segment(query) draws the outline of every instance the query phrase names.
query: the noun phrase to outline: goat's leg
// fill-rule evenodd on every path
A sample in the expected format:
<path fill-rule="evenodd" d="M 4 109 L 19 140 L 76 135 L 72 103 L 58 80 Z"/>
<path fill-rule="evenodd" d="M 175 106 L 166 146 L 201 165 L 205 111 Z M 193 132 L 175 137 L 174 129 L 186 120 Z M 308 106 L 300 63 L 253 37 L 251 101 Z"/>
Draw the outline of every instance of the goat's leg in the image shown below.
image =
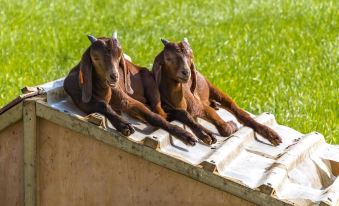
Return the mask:
<path fill-rule="evenodd" d="M 229 111 L 234 114 L 237 119 L 246 126 L 250 127 L 267 139 L 274 145 L 278 145 L 282 142 L 281 138 L 275 131 L 268 127 L 255 121 L 249 114 L 238 106 L 231 98 L 209 82 L 208 82 L 210 93 L 210 99 L 218 101 L 221 105 L 221 106 Z"/>
<path fill-rule="evenodd" d="M 179 109 L 174 109 L 170 111 L 169 114 L 170 119 L 178 120 L 179 121 L 185 124 L 189 127 L 190 127 L 194 134 L 205 143 L 210 145 L 211 144 L 216 143 L 217 139 L 213 136 L 212 132 L 202 126 L 194 120 L 194 119 L 187 111 Z"/>
<path fill-rule="evenodd" d="M 148 71 L 141 70 L 140 72 L 143 80 L 143 83 L 145 96 L 150 105 L 152 111 L 158 114 L 164 118 L 165 119 L 167 119 L 167 114 L 163 109 L 161 106 L 161 100 L 160 93 L 156 84 L 154 78 L 150 72 Z"/>
<path fill-rule="evenodd" d="M 238 128 L 237 128 L 236 124 L 232 121 L 226 122 L 216 113 L 215 109 L 214 109 L 208 105 L 204 105 L 204 118 L 213 123 L 216 127 L 220 135 L 225 137 L 229 136 L 235 132 L 236 132 Z"/>
<path fill-rule="evenodd" d="M 128 107 L 126 111 L 126 112 L 135 117 L 141 118 L 146 121 L 153 126 L 161 128 L 167 131 L 171 134 L 175 136 L 180 139 L 187 144 L 191 145 L 195 145 L 197 141 L 193 136 L 192 134 L 182 128 L 178 126 L 174 125 L 171 124 L 158 114 L 154 113 L 148 109 L 148 108 L 138 101 L 131 98 L 130 98 L 128 103 Z"/>
<path fill-rule="evenodd" d="M 89 106 L 93 109 L 92 113 L 95 112 L 102 114 L 108 118 L 108 119 L 117 130 L 123 134 L 123 135 L 128 136 L 134 133 L 135 131 L 131 124 L 129 123 L 120 116 L 112 109 L 110 105 L 104 102 L 99 101 L 92 104 Z"/>

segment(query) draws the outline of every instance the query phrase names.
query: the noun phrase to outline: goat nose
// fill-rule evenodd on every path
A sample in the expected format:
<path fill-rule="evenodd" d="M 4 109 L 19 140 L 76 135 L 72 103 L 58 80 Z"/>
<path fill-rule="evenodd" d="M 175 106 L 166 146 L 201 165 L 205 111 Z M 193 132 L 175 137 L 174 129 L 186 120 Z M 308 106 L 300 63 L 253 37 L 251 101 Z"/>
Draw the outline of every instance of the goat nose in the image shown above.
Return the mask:
<path fill-rule="evenodd" d="M 181 72 L 184 76 L 188 76 L 188 71 L 184 70 Z"/>
<path fill-rule="evenodd" d="M 110 77 L 112 81 L 116 82 L 117 80 L 117 76 L 116 76 L 112 74 L 111 73 Z"/>

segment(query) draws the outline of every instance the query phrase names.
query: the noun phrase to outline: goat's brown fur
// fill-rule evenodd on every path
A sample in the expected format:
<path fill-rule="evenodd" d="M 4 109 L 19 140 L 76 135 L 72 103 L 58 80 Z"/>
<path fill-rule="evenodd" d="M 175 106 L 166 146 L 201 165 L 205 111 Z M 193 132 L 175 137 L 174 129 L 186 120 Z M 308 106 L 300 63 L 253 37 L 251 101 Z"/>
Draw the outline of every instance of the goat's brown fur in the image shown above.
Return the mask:
<path fill-rule="evenodd" d="M 134 132 L 133 127 L 119 115 L 123 112 L 127 113 L 133 117 L 143 120 L 154 126 L 162 128 L 189 144 L 194 145 L 196 141 L 190 133 L 179 127 L 171 124 L 165 120 L 166 114 L 161 107 L 159 90 L 158 92 L 153 76 L 147 69 L 136 66 L 124 58 L 122 50 L 116 38 L 92 38 L 92 44 L 85 52 L 80 63 L 71 70 L 69 74 L 65 79 L 64 84 L 65 91 L 70 95 L 74 102 L 80 109 L 86 113 L 98 112 L 106 116 L 117 130 L 128 136 Z M 144 104 L 148 104 L 154 112 L 147 108 Z"/>
<path fill-rule="evenodd" d="M 182 42 L 176 43 L 169 42 L 166 40 L 161 40 L 164 44 L 164 50 L 160 52 L 155 59 L 152 71 L 161 94 L 161 100 L 165 109 L 169 116 L 186 124 L 191 127 L 193 132 L 201 139 L 208 144 L 214 143 L 216 140 L 211 134 L 194 120 L 197 116 L 203 118 L 213 123 L 216 127 L 221 136 L 229 136 L 237 130 L 235 122 L 226 122 L 222 120 L 215 110 L 216 103 L 218 103 L 224 108 L 234 114 L 237 119 L 246 126 L 253 128 L 257 132 L 269 140 L 272 144 L 277 145 L 281 143 L 281 139 L 275 131 L 268 127 L 255 121 L 247 112 L 242 109 L 226 94 L 216 87 L 201 74 L 196 70 L 193 60 L 193 53 L 187 40 L 185 38 Z"/>

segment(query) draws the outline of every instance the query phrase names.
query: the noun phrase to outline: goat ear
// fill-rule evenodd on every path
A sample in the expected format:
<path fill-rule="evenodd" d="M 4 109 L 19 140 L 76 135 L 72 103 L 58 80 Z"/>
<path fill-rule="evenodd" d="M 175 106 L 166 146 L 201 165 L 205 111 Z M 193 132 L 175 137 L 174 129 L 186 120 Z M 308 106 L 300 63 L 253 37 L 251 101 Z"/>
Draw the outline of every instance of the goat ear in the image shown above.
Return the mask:
<path fill-rule="evenodd" d="M 190 69 L 191 70 L 191 74 L 192 82 L 191 87 L 190 89 L 193 94 L 194 94 L 197 84 L 197 73 L 196 68 L 194 62 L 192 62 Z"/>
<path fill-rule="evenodd" d="M 124 85 L 126 90 L 128 94 L 133 94 L 134 92 L 131 86 L 131 82 L 129 69 L 127 68 L 124 56 L 123 54 L 120 59 L 120 63 L 119 63 L 123 70 L 124 80 Z"/>
<path fill-rule="evenodd" d="M 79 79 L 80 87 L 82 91 L 82 100 L 84 103 L 88 103 L 90 100 L 92 96 L 92 64 L 90 54 L 90 49 L 87 49 L 85 53 L 83 55 L 80 64 L 79 75 Z"/>
<path fill-rule="evenodd" d="M 152 71 L 155 81 L 157 86 L 159 87 L 161 79 L 162 67 L 161 61 L 162 62 L 163 55 L 158 55 L 155 59 L 153 64 Z"/>
<path fill-rule="evenodd" d="M 187 53 L 190 57 L 192 59 L 192 63 L 190 68 L 191 72 L 191 76 L 192 80 L 191 88 L 190 89 L 193 94 L 194 94 L 196 88 L 197 80 L 197 73 L 195 65 L 193 61 L 193 53 L 187 38 L 184 38 L 182 42 L 183 45 Z"/>

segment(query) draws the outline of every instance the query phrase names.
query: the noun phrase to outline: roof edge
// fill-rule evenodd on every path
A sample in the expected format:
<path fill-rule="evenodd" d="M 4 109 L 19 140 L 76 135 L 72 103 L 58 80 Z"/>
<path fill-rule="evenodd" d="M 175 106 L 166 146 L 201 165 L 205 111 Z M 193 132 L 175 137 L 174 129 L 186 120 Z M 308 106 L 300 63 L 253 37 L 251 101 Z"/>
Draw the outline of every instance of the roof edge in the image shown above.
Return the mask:
<path fill-rule="evenodd" d="M 42 89 L 38 87 L 25 87 L 22 89 L 20 90 L 24 93 L 21 95 L 20 95 L 0 109 L 0 115 L 1 115 L 10 109 L 23 101 L 23 100 L 40 95 L 47 93 Z"/>
<path fill-rule="evenodd" d="M 4 111 L 0 116 L 0 131 L 14 123 L 15 123 L 21 119 L 22 119 L 22 115 L 23 103 L 20 101 L 13 105 L 12 105 L 5 110 Z"/>

